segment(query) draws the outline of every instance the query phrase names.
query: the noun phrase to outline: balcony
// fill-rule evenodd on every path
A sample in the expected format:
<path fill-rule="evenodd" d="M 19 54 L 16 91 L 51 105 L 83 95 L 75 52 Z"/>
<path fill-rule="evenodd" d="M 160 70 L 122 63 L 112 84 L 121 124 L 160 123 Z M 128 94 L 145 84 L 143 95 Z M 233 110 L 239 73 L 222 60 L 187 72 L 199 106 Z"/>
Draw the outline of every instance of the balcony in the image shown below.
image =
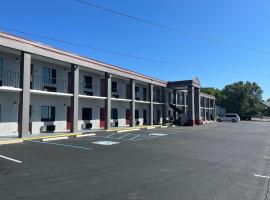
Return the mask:
<path fill-rule="evenodd" d="M 0 87 L 3 86 L 18 88 L 20 87 L 20 74 L 19 72 L 15 72 L 2 70 L 1 72 L 0 70 Z"/>
<path fill-rule="evenodd" d="M 30 87 L 34 90 L 39 90 L 49 92 L 67 93 L 71 93 L 71 85 L 70 83 L 69 85 L 67 80 L 62 80 L 54 78 L 51 78 L 39 76 L 31 76 Z"/>

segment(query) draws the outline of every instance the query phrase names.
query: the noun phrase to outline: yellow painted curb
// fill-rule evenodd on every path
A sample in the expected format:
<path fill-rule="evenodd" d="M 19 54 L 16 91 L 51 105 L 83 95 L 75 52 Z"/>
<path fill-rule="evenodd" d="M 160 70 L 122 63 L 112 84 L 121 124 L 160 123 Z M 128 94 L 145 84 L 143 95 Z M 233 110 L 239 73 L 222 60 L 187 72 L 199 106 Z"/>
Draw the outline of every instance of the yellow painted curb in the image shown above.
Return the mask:
<path fill-rule="evenodd" d="M 24 141 L 21 139 L 15 139 L 13 140 L 6 140 L 0 141 L 0 145 L 11 144 L 16 144 L 21 143 Z"/>

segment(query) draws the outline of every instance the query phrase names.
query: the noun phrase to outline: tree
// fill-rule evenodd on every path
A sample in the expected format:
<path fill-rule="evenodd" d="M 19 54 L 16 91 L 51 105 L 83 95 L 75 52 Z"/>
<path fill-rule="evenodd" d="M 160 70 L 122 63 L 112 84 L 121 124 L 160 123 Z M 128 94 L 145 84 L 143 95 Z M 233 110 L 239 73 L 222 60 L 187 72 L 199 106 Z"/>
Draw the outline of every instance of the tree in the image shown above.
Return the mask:
<path fill-rule="evenodd" d="M 225 87 L 222 91 L 223 101 L 222 101 L 225 108 L 226 108 L 227 112 L 232 112 L 237 113 L 241 116 L 247 116 L 254 115 L 260 111 L 261 107 L 260 103 L 262 100 L 262 94 L 263 92 L 261 88 L 254 81 L 253 83 L 249 82 L 250 81 L 244 82 L 240 81 L 226 86 Z"/>
<path fill-rule="evenodd" d="M 270 102 L 270 98 L 269 99 L 268 97 L 267 102 Z"/>

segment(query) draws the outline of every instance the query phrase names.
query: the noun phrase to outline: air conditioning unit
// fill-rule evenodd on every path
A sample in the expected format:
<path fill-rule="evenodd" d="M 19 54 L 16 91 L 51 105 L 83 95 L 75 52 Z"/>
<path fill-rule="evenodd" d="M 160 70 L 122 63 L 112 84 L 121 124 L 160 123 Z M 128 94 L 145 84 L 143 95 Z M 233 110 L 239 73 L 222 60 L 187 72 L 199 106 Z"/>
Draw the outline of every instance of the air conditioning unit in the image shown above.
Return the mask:
<path fill-rule="evenodd" d="M 41 132 L 54 132 L 55 130 L 55 125 L 45 125 L 41 127 Z"/>
<path fill-rule="evenodd" d="M 93 96 L 93 92 L 91 91 L 84 91 L 84 94 L 89 96 Z"/>
<path fill-rule="evenodd" d="M 112 127 L 118 127 L 119 124 L 118 121 L 113 121 L 111 124 Z"/>
<path fill-rule="evenodd" d="M 92 123 L 86 123 L 82 125 L 82 129 L 91 129 L 92 127 Z"/>
<path fill-rule="evenodd" d="M 119 95 L 117 94 L 112 95 L 113 98 L 119 98 Z"/>

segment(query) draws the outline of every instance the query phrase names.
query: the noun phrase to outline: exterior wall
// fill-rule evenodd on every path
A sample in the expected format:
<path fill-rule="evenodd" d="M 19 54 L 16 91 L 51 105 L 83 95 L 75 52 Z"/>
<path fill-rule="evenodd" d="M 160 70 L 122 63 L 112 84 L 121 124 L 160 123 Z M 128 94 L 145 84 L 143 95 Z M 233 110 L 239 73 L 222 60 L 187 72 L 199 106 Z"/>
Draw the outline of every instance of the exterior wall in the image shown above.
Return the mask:
<path fill-rule="evenodd" d="M 18 55 L 13 54 L 4 52 L 2 51 L 0 51 L 0 57 L 3 58 L 3 70 L 15 72 L 20 72 L 20 63 L 18 59 L 16 62 L 16 58 L 19 59 L 20 59 L 20 56 Z"/>
<path fill-rule="evenodd" d="M 55 132 L 63 132 L 68 131 L 66 125 L 68 124 L 66 123 L 67 117 L 67 107 L 70 106 L 70 98 L 68 97 L 52 96 L 40 95 L 32 94 L 31 96 L 30 105 L 32 105 L 32 134 L 37 134 L 41 132 L 41 127 L 45 125 L 56 125 Z M 55 106 L 55 121 L 53 122 L 42 122 L 41 119 L 41 106 Z"/>
<path fill-rule="evenodd" d="M 147 124 L 150 122 L 148 121 L 149 115 L 148 117 L 149 113 L 148 108 L 149 110 L 149 104 L 143 103 L 136 103 L 136 108 L 134 109 L 139 110 L 139 117 L 138 122 L 139 120 L 139 125 L 143 125 L 143 110 L 147 110 L 147 116 L 146 121 L 147 119 Z M 137 120 L 135 120 L 135 124 L 137 125 Z"/>
<path fill-rule="evenodd" d="M 92 119 L 90 123 L 92 123 L 92 128 L 95 129 L 100 129 L 100 108 L 104 108 L 105 104 L 104 100 L 89 99 L 81 98 L 79 100 L 78 120 L 78 128 L 79 130 L 83 130 L 83 124 L 85 123 L 82 119 L 82 108 L 92 108 Z"/>
<path fill-rule="evenodd" d="M 11 135 L 18 135 L 18 119 L 19 99 L 19 93 L 11 92 L 2 92 L 1 90 L 0 95 L 0 104 L 1 108 L 0 117 L 0 136 Z"/>
<path fill-rule="evenodd" d="M 116 108 L 118 112 L 118 126 L 121 127 L 130 126 L 126 124 L 126 109 L 130 109 L 130 103 L 128 102 L 112 101 L 112 109 Z M 111 122 L 113 121 L 112 119 Z"/>
<path fill-rule="evenodd" d="M 84 76 L 88 76 L 92 77 L 92 82 L 93 86 L 92 88 L 93 96 L 101 96 L 100 89 L 100 80 L 103 79 L 104 79 L 104 75 L 95 73 L 88 72 L 84 71 L 80 71 L 79 76 L 79 82 L 80 88 L 79 93 L 82 94 L 83 94 L 83 88 Z"/>
<path fill-rule="evenodd" d="M 163 123 L 162 112 L 162 105 L 154 105 L 154 124 L 162 124 Z M 159 121 L 160 122 L 157 121 L 158 119 L 158 110 L 160 114 Z"/>

